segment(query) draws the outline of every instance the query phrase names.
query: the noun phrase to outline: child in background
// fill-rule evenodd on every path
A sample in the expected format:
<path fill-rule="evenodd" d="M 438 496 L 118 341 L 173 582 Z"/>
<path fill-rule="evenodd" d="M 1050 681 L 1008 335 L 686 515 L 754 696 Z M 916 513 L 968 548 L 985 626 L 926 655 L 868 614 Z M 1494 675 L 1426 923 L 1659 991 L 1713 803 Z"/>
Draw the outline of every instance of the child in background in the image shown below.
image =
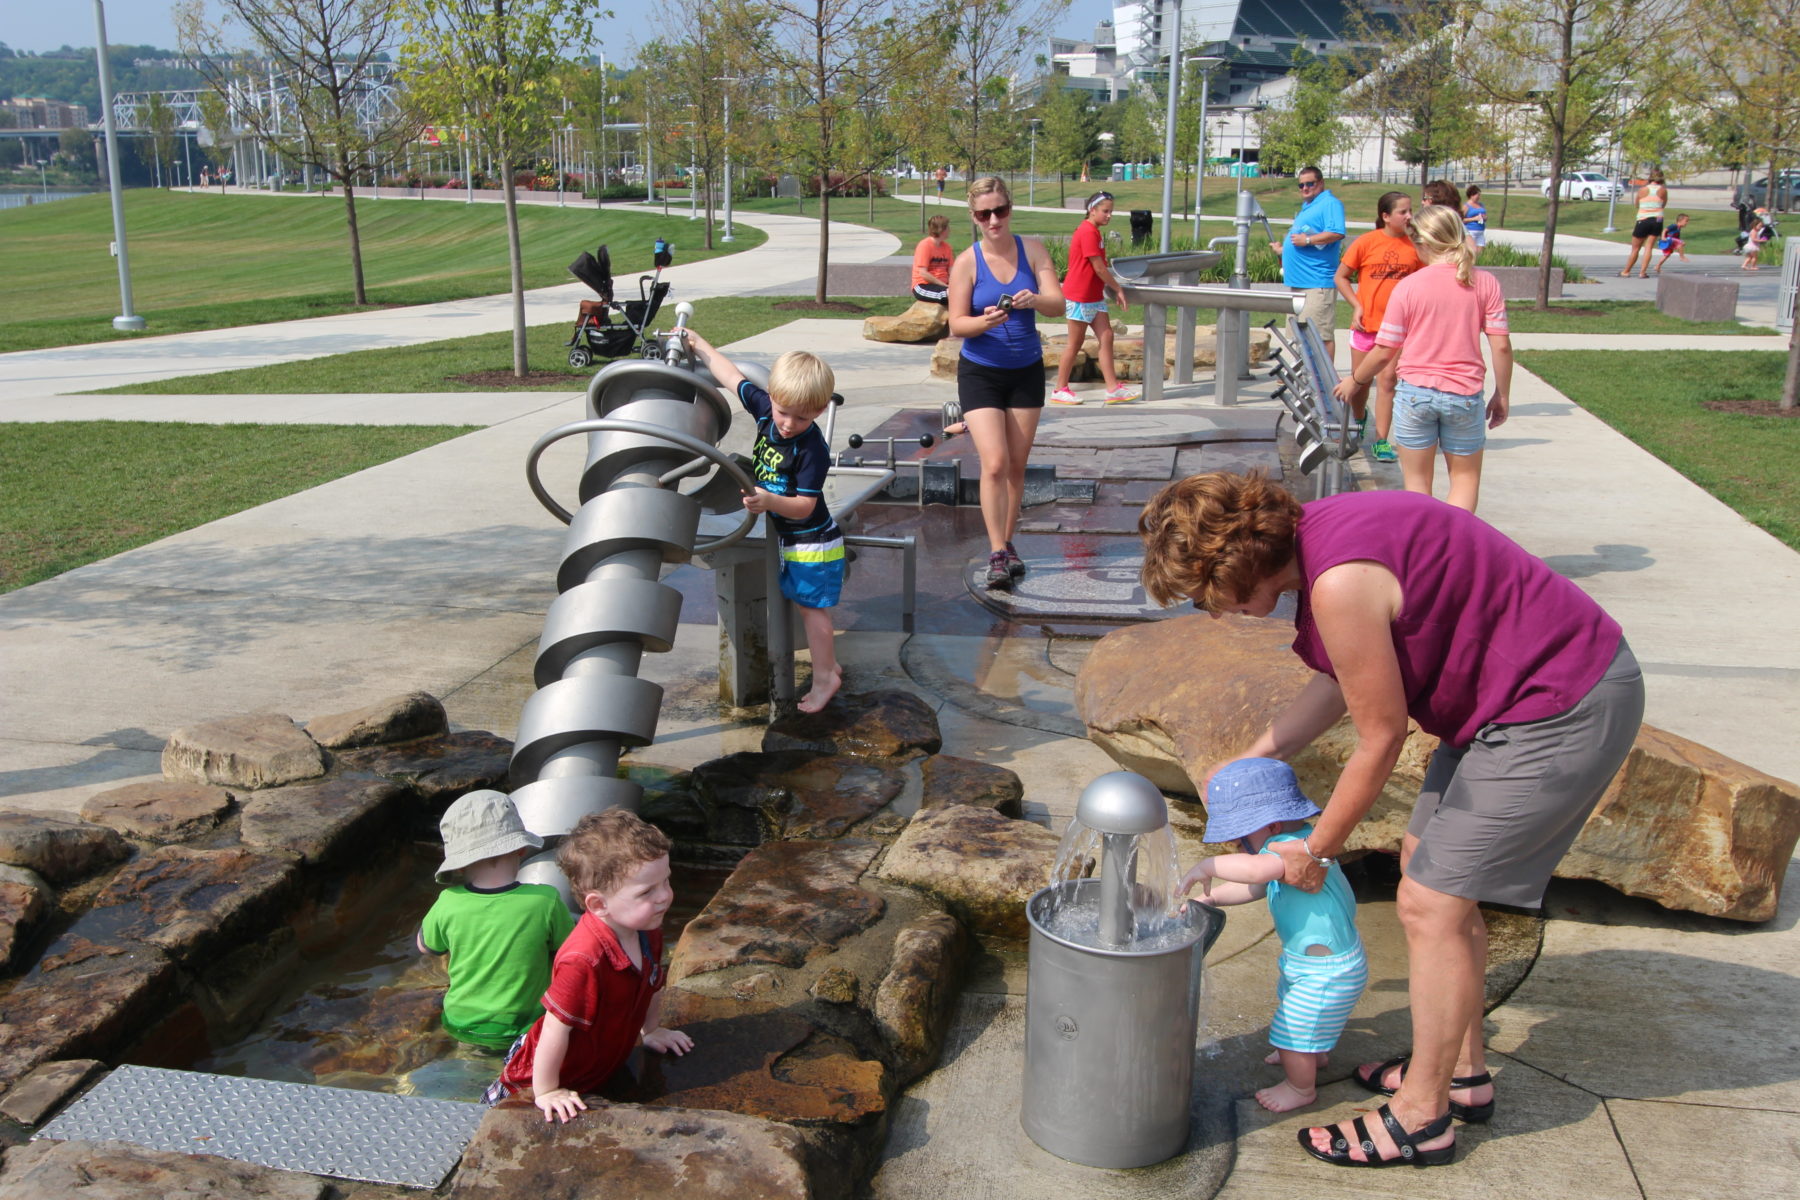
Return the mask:
<path fill-rule="evenodd" d="M 1337 291 L 1352 304 L 1351 341 L 1351 366 L 1353 374 L 1374 347 L 1389 297 L 1400 281 L 1424 266 L 1409 235 L 1413 209 L 1411 197 L 1397 191 L 1382 194 L 1378 202 L 1377 229 L 1359 236 L 1344 254 L 1333 278 Z M 1398 363 L 1392 361 L 1380 372 L 1375 406 L 1377 439 L 1369 449 L 1376 461 L 1394 462 L 1398 455 L 1388 438 L 1392 422 Z M 1367 406 L 1365 393 L 1362 403 L 1352 407 L 1366 434 Z M 1355 289 L 1351 289 L 1351 274 L 1357 275 Z"/>
<path fill-rule="evenodd" d="M 1284 1081 L 1256 1092 L 1257 1101 L 1271 1112 L 1291 1111 L 1315 1102 L 1317 1070 L 1325 1064 L 1367 982 L 1367 960 L 1355 923 L 1356 902 L 1340 866 L 1329 862 L 1324 886 L 1317 894 L 1282 885 L 1283 858 L 1266 847 L 1278 841 L 1306 840 L 1320 809 L 1301 793 L 1294 773 L 1287 763 L 1265 757 L 1234 760 L 1215 773 L 1206 786 L 1207 825 L 1203 837 L 1207 843 L 1237 842 L 1244 852 L 1205 858 L 1182 879 L 1183 895 L 1200 883 L 1204 900 L 1216 905 L 1243 904 L 1266 897 L 1283 949 L 1279 962 L 1278 1002 L 1269 1033 L 1274 1052 L 1265 1062 L 1283 1067 Z"/>
<path fill-rule="evenodd" d="M 733 394 L 755 421 L 757 434 L 752 457 L 757 490 L 743 499 L 746 510 L 768 514 L 780 541 L 782 563 L 780 577 L 781 594 L 799 607 L 812 661 L 812 685 L 796 706 L 804 713 L 820 712 L 840 688 L 843 676 L 835 655 L 830 609 L 837 604 L 844 576 L 844 542 L 821 492 L 830 463 L 830 450 L 814 422 L 830 404 L 835 382 L 833 372 L 821 359 L 803 350 L 781 354 L 770 371 L 768 392 L 748 380 L 736 366 L 690 327 L 687 343 L 721 388 Z"/>
<path fill-rule="evenodd" d="M 1679 253 L 1682 262 L 1689 261 L 1685 251 L 1685 241 L 1683 234 L 1690 215 L 1681 212 L 1672 224 L 1666 227 L 1656 246 L 1662 252 L 1662 257 L 1652 272 L 1659 275 L 1662 267 L 1670 256 Z"/>
<path fill-rule="evenodd" d="M 948 217 L 938 214 L 930 217 L 927 223 L 927 236 L 921 239 L 915 248 L 912 265 L 912 293 L 916 299 L 947 306 L 949 271 L 957 253 L 946 238 L 949 227 Z"/>
<path fill-rule="evenodd" d="M 518 883 L 518 871 L 529 851 L 541 848 L 543 840 L 525 830 L 509 797 L 493 789 L 466 793 L 449 807 L 440 822 L 446 856 L 436 875 L 437 883 L 450 883 L 459 872 L 462 881 L 447 888 L 428 911 L 415 942 L 422 954 L 448 955 L 449 986 L 444 998 L 443 1027 L 461 1042 L 503 1052 L 543 1013 L 540 998 L 549 982 L 551 958 L 573 927 L 573 920 L 554 886 Z"/>
<path fill-rule="evenodd" d="M 1758 209 L 1748 232 L 1741 269 L 1749 271 L 1759 271 L 1758 260 L 1762 249 L 1773 237 L 1773 230 L 1765 209 Z"/>
<path fill-rule="evenodd" d="M 1478 249 L 1485 247 L 1485 226 L 1487 211 L 1480 198 L 1481 190 L 1478 184 L 1471 184 L 1467 190 L 1462 212 L 1466 230 Z"/>
<path fill-rule="evenodd" d="M 584 910 L 573 932 L 556 955 L 551 980 L 543 999 L 545 1013 L 513 1047 L 498 1079 L 483 1097 L 490 1104 L 528 1087 L 546 1120 L 566 1122 L 587 1107 L 580 1094 L 599 1090 L 640 1041 L 650 1050 L 681 1055 L 693 1048 L 689 1035 L 660 1026 L 662 921 L 672 901 L 668 837 L 626 809 L 615 808 L 582 817 L 557 851 L 557 860 Z"/>
<path fill-rule="evenodd" d="M 1086 200 L 1086 215 L 1069 240 L 1068 267 L 1063 283 L 1067 337 L 1059 365 L 1057 385 L 1048 402 L 1060 405 L 1079 405 L 1082 401 L 1068 385 L 1090 325 L 1097 338 L 1098 361 L 1106 387 L 1104 404 L 1125 404 L 1137 398 L 1139 392 L 1119 382 L 1114 361 L 1114 332 L 1108 315 L 1107 292 L 1117 300 L 1121 314 L 1129 310 L 1122 286 L 1110 267 L 1100 232 L 1113 216 L 1115 205 L 1113 194 L 1100 190 Z"/>

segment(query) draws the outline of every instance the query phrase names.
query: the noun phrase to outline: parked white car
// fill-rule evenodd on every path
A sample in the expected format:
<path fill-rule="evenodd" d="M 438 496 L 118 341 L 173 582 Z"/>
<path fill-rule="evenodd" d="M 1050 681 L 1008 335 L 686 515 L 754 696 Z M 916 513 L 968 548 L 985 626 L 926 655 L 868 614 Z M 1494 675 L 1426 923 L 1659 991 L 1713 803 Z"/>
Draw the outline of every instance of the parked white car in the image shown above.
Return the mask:
<path fill-rule="evenodd" d="M 1624 198 L 1628 193 L 1625 187 L 1601 173 L 1589 171 L 1565 172 L 1561 177 L 1559 191 L 1560 199 L 1603 200 L 1613 197 Z M 1549 198 L 1552 182 L 1548 177 L 1541 182 L 1540 191 L 1545 198 Z"/>

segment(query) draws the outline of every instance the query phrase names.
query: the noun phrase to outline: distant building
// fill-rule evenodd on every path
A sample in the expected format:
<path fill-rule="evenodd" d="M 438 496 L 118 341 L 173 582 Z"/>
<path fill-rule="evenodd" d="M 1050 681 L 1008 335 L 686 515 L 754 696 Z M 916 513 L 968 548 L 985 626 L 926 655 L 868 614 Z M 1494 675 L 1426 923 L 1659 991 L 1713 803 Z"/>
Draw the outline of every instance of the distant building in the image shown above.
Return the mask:
<path fill-rule="evenodd" d="M 4 102 L 5 107 L 13 116 L 12 128 L 54 130 L 88 128 L 86 107 L 39 97 L 17 97 Z"/>

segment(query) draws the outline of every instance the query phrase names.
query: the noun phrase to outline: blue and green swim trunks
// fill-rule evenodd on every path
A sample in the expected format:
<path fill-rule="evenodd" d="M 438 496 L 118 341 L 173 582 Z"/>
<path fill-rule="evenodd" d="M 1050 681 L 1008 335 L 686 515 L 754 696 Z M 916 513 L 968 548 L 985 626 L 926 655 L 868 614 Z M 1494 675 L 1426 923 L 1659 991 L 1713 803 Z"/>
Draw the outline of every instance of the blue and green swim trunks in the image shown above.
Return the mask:
<path fill-rule="evenodd" d="M 834 536 L 826 540 L 784 543 L 780 547 L 782 561 L 780 583 L 782 596 L 806 608 L 822 609 L 837 606 L 844 577 L 845 555 L 842 536 Z"/>

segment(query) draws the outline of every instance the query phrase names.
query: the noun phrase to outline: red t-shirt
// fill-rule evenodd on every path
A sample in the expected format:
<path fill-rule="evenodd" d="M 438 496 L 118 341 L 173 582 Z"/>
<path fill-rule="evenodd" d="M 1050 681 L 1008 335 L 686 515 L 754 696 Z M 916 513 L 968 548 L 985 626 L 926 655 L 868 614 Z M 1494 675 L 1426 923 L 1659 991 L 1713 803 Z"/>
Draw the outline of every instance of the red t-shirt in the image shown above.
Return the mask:
<path fill-rule="evenodd" d="M 572 1027 L 569 1044 L 559 1076 L 560 1085 L 581 1094 L 596 1091 L 622 1064 L 638 1043 L 651 1000 L 665 983 L 660 962 L 663 945 L 661 930 L 639 935 L 645 970 L 635 968 L 610 927 L 591 913 L 584 913 L 554 958 L 551 984 L 541 1000 L 546 1012 Z M 542 1034 L 544 1017 L 538 1018 L 526 1035 L 524 1044 L 506 1062 L 501 1079 L 509 1093 L 530 1089 L 536 1050 Z"/>
<path fill-rule="evenodd" d="M 1063 288 L 1065 300 L 1081 303 L 1092 303 L 1105 298 L 1104 285 L 1089 260 L 1094 255 L 1106 260 L 1099 227 L 1084 218 L 1073 234 L 1069 246 L 1069 265 Z"/>

